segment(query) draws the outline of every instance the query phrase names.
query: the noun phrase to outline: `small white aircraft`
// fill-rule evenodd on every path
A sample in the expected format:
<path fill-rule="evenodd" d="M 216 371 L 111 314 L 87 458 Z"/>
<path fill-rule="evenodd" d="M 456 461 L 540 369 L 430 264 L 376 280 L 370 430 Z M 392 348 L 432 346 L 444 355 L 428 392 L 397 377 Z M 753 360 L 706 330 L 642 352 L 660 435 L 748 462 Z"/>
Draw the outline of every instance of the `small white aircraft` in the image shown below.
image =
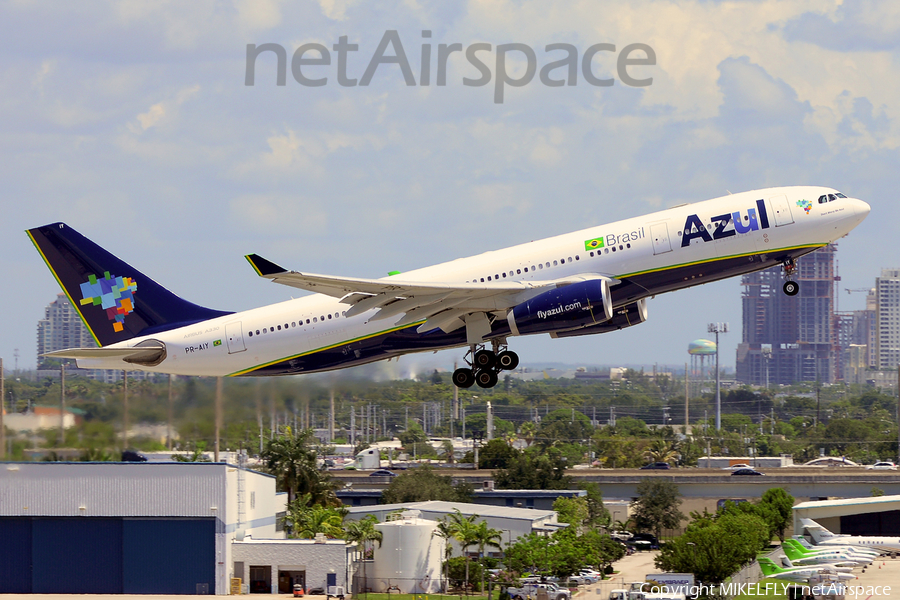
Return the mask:
<path fill-rule="evenodd" d="M 835 534 L 813 520 L 809 519 L 801 519 L 801 524 L 809 532 L 818 547 L 846 545 L 877 550 L 883 552 L 900 552 L 900 537 L 886 536 L 859 536 L 839 534 Z"/>
<path fill-rule="evenodd" d="M 27 232 L 99 346 L 62 350 L 46 356 L 76 359 L 80 368 L 123 369 L 201 376 L 264 376 L 319 372 L 349 367 L 410 353 L 468 346 L 467 366 L 454 371 L 453 382 L 460 387 L 494 387 L 502 371 L 515 369 L 520 358 L 507 347 L 510 337 L 546 333 L 555 338 L 598 334 L 642 323 L 647 319 L 647 297 L 780 265 L 785 269 L 784 293 L 796 296 L 800 285 L 793 280 L 796 259 L 848 234 L 870 213 L 869 204 L 824 187 L 781 187 L 745 192 L 667 210 L 378 279 L 349 278 L 289 271 L 257 255 L 246 256 L 259 276 L 315 294 L 239 313 L 207 309 L 183 300 L 63 223 L 53 223 Z"/>
<path fill-rule="evenodd" d="M 810 543 L 803 535 L 794 535 L 791 539 L 807 551 L 819 552 L 825 549 L 848 552 L 852 555 L 859 556 L 866 558 L 876 558 L 882 554 L 882 552 L 874 549 L 847 545 L 831 545 L 820 547 Z"/>
<path fill-rule="evenodd" d="M 856 578 L 850 573 L 842 572 L 826 565 L 795 566 L 789 567 L 780 567 L 767 558 L 763 557 L 758 560 L 761 571 L 766 578 L 802 583 L 808 582 L 812 578 L 823 576 L 827 576 L 832 579 L 840 581 L 845 581 Z"/>
<path fill-rule="evenodd" d="M 817 551 L 806 550 L 798 545 L 792 546 L 793 540 L 785 540 L 782 549 L 793 565 L 798 566 L 818 564 L 829 564 L 837 566 L 844 566 L 855 567 L 860 566 L 865 567 L 873 562 L 874 557 L 852 554 L 848 551 L 825 548 Z"/>

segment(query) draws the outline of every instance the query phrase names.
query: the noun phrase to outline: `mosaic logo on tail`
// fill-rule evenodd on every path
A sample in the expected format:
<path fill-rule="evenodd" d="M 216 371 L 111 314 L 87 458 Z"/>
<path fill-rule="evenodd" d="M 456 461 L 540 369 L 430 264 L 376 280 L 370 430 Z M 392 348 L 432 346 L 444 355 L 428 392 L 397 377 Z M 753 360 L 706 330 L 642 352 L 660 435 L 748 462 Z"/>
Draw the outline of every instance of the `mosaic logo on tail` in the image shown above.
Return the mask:
<path fill-rule="evenodd" d="M 134 311 L 134 295 L 137 289 L 136 281 L 129 277 L 114 277 L 107 271 L 102 279 L 98 279 L 96 275 L 90 275 L 88 281 L 80 285 L 82 296 L 81 305 L 93 304 L 95 306 L 99 306 L 106 311 L 108 319 L 113 322 L 113 330 L 120 333 L 124 328 L 124 317 Z"/>

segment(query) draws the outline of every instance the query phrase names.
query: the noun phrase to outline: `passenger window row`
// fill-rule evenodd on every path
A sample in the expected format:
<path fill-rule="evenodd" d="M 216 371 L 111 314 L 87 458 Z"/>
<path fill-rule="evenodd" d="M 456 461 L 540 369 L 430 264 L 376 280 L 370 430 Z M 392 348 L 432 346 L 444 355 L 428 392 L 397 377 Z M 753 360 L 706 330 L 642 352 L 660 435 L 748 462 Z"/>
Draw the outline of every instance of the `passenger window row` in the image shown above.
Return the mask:
<path fill-rule="evenodd" d="M 512 271 L 497 273 L 483 277 L 477 277 L 465 283 L 489 282 L 499 280 L 507 277 L 512 278 L 523 273 L 529 273 L 529 266 Z M 580 261 L 580 254 L 573 257 L 563 258 L 551 262 L 539 263 L 530 267 L 530 271 L 533 272 L 558 266 L 575 261 Z M 604 248 L 602 252 L 599 250 L 590 252 L 590 257 L 599 257 L 603 254 L 608 254 L 611 252 L 621 251 L 631 248 L 631 243 Z"/>
<path fill-rule="evenodd" d="M 284 330 L 304 325 L 304 318 L 289 324 L 287 323 L 277 325 L 249 331 L 248 337 L 252 337 Z M 308 325 L 326 321 L 327 320 L 336 319 L 342 316 L 346 316 L 346 311 L 339 313 L 330 314 L 305 319 L 305 324 Z"/>

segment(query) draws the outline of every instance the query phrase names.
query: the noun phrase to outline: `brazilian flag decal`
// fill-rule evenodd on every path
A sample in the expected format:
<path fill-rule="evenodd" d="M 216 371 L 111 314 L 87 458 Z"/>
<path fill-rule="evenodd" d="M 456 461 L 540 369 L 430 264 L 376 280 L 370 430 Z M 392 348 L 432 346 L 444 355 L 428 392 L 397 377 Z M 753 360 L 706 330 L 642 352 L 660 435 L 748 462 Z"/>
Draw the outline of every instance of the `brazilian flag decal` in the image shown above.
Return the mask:
<path fill-rule="evenodd" d="M 604 240 L 601 236 L 601 238 L 596 238 L 589 240 L 585 241 L 585 250 L 588 251 L 593 250 L 604 247 Z"/>
<path fill-rule="evenodd" d="M 222 345 L 222 341 L 221 339 L 213 341 L 213 346 L 215 347 L 220 346 Z"/>

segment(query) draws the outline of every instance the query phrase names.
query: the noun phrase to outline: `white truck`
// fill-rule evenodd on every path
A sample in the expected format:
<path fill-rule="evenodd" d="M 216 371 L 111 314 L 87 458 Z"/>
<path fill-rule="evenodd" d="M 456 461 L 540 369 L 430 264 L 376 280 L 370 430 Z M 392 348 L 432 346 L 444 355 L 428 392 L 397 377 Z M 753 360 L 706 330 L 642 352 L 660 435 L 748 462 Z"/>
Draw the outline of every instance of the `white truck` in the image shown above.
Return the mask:
<path fill-rule="evenodd" d="M 538 600 L 545 592 L 547 600 L 571 600 L 571 593 L 568 589 L 560 588 L 552 583 L 527 583 L 519 587 L 511 587 L 507 588 L 507 592 L 512 600 Z"/>

